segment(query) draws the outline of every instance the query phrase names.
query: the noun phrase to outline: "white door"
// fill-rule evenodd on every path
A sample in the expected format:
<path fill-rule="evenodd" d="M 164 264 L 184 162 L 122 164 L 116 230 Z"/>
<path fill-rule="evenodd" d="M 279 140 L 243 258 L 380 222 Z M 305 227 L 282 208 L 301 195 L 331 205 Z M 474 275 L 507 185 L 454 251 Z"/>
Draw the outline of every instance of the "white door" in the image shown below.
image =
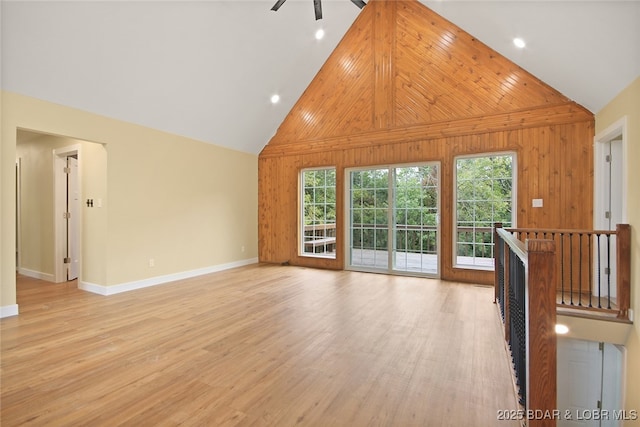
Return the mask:
<path fill-rule="evenodd" d="M 608 171 L 609 175 L 608 182 L 609 186 L 608 190 L 608 220 L 609 230 L 615 230 L 617 225 L 622 222 L 622 159 L 622 143 L 621 139 L 613 140 L 608 143 L 609 153 Z M 616 285 L 617 281 L 616 262 L 616 242 L 614 239 L 610 247 L 609 264 L 610 283 L 611 290 L 607 289 L 608 294 L 614 299 L 616 296 Z"/>
<path fill-rule="evenodd" d="M 557 423 L 557 427 L 573 427 L 577 426 L 602 427 L 618 427 L 622 424 L 620 418 L 622 402 L 622 379 L 624 375 L 623 362 L 624 358 L 623 351 L 620 347 L 613 344 L 574 339 L 559 338 L 557 342 L 557 406 L 560 411 L 561 416 Z"/>
<path fill-rule="evenodd" d="M 621 426 L 620 416 L 615 416 L 616 413 L 620 414 L 622 407 L 623 381 L 623 371 L 624 351 L 623 347 L 605 342 L 603 352 L 602 398 L 602 406 L 603 410 L 614 416 L 603 417 L 601 427 L 617 427 Z"/>
<path fill-rule="evenodd" d="M 73 280 L 78 278 L 78 232 L 80 208 L 78 177 L 78 160 L 74 157 L 67 157 L 67 165 L 69 172 L 67 175 L 67 211 L 70 215 L 67 215 L 67 257 L 69 261 L 67 273 L 67 280 Z"/>
<path fill-rule="evenodd" d="M 601 399 L 602 383 L 602 354 L 598 342 L 562 338 L 557 340 L 557 405 L 561 415 L 560 419 L 557 424 L 558 427 L 599 427 L 600 423 L 591 416 L 598 408 L 598 403 Z"/>

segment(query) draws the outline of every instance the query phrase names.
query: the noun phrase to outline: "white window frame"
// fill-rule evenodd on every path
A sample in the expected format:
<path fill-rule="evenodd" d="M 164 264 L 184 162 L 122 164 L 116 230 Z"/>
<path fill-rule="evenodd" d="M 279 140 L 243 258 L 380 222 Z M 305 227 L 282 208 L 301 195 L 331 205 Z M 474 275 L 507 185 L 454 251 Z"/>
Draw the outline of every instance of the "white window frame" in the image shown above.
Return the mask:
<path fill-rule="evenodd" d="M 460 159 L 512 156 L 511 179 L 512 180 L 511 203 L 512 207 L 511 212 L 511 224 L 507 226 L 513 228 L 517 227 L 516 223 L 517 217 L 517 154 L 513 151 L 503 151 L 499 152 L 488 152 L 466 155 L 455 156 L 453 163 L 453 179 L 452 222 L 452 262 L 454 268 L 494 271 L 493 259 L 490 265 L 483 265 L 458 263 L 458 227 L 457 223 L 458 197 L 457 191 L 458 183 L 457 164 Z"/>
<path fill-rule="evenodd" d="M 316 167 L 301 169 L 299 175 L 299 218 L 298 222 L 299 226 L 298 251 L 299 256 L 308 257 L 332 259 L 336 259 L 336 253 L 337 247 L 335 239 L 336 235 L 337 219 L 337 168 L 334 166 L 328 166 L 326 167 Z M 334 171 L 334 183 L 333 188 L 336 199 L 334 208 L 336 217 L 334 220 L 334 230 L 333 235 L 334 239 L 332 252 L 323 252 L 316 253 L 314 248 L 314 252 L 306 252 L 305 249 L 306 242 L 305 235 L 306 228 L 305 219 L 305 172 L 330 171 Z M 325 250 L 326 250 L 329 245 L 323 245 Z M 328 188 L 325 181 L 325 189 Z M 326 237 L 326 228 L 324 237 Z"/>

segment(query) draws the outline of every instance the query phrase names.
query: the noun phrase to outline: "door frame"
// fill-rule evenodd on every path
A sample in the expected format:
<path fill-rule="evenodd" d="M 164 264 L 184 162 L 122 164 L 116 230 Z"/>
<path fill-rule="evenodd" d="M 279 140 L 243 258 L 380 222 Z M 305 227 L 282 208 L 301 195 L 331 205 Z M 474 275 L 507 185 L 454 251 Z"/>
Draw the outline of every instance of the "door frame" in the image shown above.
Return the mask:
<path fill-rule="evenodd" d="M 17 156 L 16 161 L 16 193 L 15 197 L 16 203 L 16 272 L 19 272 L 20 270 L 22 259 L 21 249 L 22 247 L 21 217 L 22 213 L 21 203 L 22 193 L 22 158 Z"/>
<path fill-rule="evenodd" d="M 622 184 L 621 192 L 622 194 L 621 219 L 623 223 L 628 223 L 627 212 L 627 202 L 626 198 L 628 185 L 627 176 L 627 164 L 626 160 L 628 156 L 627 145 L 627 116 L 624 116 L 618 120 L 594 137 L 594 216 L 593 221 L 594 229 L 605 229 L 605 224 L 608 230 L 608 222 L 605 217 L 604 210 L 606 203 L 605 197 L 607 193 L 603 187 L 604 183 L 604 168 L 601 166 L 604 164 L 606 155 L 605 144 L 610 142 L 621 136 L 622 152 L 622 160 L 621 164 Z"/>
<path fill-rule="evenodd" d="M 610 208 L 609 199 L 611 180 L 606 178 L 606 172 L 611 168 L 605 168 L 606 157 L 609 153 L 610 143 L 620 140 L 621 148 L 621 156 L 620 167 L 615 169 L 617 173 L 621 174 L 621 180 L 620 196 L 621 206 L 620 219 L 621 223 L 628 223 L 627 210 L 627 190 L 628 186 L 627 175 L 627 116 L 623 116 L 594 137 L 594 149 L 593 164 L 594 176 L 593 187 L 594 191 L 593 226 L 594 230 L 610 230 L 610 221 L 605 215 L 605 211 Z M 615 269 L 617 269 L 615 255 L 611 262 L 609 279 L 612 284 L 611 289 L 600 289 L 601 294 L 617 298 Z M 597 265 L 594 265 L 594 277 L 597 277 Z M 598 255 L 598 249 L 594 247 L 594 257 Z M 600 284 L 594 282 L 594 289 Z M 615 245 L 610 249 L 615 252 Z"/>
<path fill-rule="evenodd" d="M 81 206 L 80 204 L 79 181 L 79 175 L 78 170 L 79 162 L 77 156 L 66 156 L 67 165 L 69 172 L 67 175 L 67 183 L 66 194 L 67 210 L 70 215 L 66 223 L 67 245 L 66 250 L 70 263 L 67 264 L 67 281 L 78 278 L 77 271 L 79 263 L 79 257 L 80 255 L 78 250 L 79 236 L 78 236 Z"/>
<path fill-rule="evenodd" d="M 64 259 L 66 257 L 67 243 L 66 221 L 62 213 L 66 211 L 66 198 L 67 194 L 66 181 L 66 175 L 63 170 L 67 165 L 66 159 L 68 156 L 77 155 L 78 161 L 78 186 L 79 200 L 82 200 L 82 175 L 81 144 L 72 144 L 74 145 L 58 148 L 53 150 L 53 159 L 54 213 L 54 282 L 59 283 L 67 281 L 66 270 Z M 78 209 L 79 218 L 77 222 L 78 226 L 77 234 L 78 238 L 77 247 L 77 251 L 79 260 L 78 265 L 78 281 L 80 282 L 82 271 L 82 209 Z"/>

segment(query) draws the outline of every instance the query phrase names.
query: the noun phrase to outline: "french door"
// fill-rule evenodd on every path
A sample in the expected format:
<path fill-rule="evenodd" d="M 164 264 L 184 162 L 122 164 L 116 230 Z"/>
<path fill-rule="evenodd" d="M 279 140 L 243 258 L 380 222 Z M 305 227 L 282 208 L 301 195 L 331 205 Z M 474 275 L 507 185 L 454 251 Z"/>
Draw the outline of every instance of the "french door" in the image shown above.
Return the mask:
<path fill-rule="evenodd" d="M 439 276 L 439 227 L 440 183 L 438 162 L 413 165 L 396 165 L 385 167 L 347 170 L 347 191 L 349 206 L 346 243 L 348 258 L 347 262 L 348 268 L 354 270 L 435 276 Z"/>

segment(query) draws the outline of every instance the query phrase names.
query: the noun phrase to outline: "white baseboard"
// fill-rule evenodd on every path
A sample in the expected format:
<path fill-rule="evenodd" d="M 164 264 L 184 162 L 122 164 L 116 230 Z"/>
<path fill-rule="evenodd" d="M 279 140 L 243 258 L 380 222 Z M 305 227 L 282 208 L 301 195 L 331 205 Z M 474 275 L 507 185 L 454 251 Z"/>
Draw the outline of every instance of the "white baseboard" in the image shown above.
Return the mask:
<path fill-rule="evenodd" d="M 82 290 L 101 295 L 109 295 L 108 291 L 109 287 L 95 284 L 88 282 L 78 280 L 78 288 Z"/>
<path fill-rule="evenodd" d="M 6 306 L 1 306 L 0 309 L 0 318 L 2 318 L 14 316 L 18 315 L 19 311 L 17 303 L 12 305 Z"/>
<path fill-rule="evenodd" d="M 78 288 L 90 292 L 106 296 L 134 290 L 158 285 L 199 276 L 243 266 L 258 263 L 258 258 L 252 258 L 250 259 L 242 260 L 229 263 L 166 275 L 135 281 L 110 286 L 106 286 L 85 282 L 79 282 Z"/>
<path fill-rule="evenodd" d="M 25 276 L 33 278 L 38 279 L 44 280 L 50 282 L 55 282 L 55 278 L 53 274 L 50 274 L 41 272 L 20 267 L 19 269 L 18 267 L 18 273 Z"/>

